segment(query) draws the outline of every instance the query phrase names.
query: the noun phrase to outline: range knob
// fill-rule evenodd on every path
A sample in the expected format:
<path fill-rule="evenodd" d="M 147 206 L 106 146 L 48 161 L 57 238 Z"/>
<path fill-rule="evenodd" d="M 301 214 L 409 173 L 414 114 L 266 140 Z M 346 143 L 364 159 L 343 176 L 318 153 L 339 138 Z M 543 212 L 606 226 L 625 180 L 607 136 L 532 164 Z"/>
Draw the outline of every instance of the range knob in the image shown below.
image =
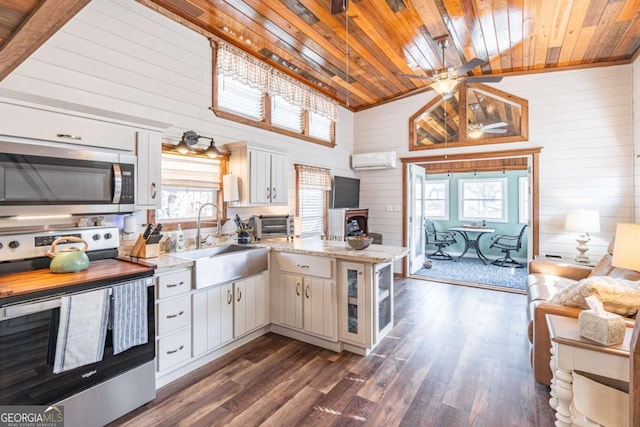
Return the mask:
<path fill-rule="evenodd" d="M 101 236 L 100 235 L 96 233 L 97 234 L 93 234 L 92 237 L 93 240 L 96 241 L 100 240 Z"/>
<path fill-rule="evenodd" d="M 111 239 L 113 237 L 112 234 L 107 232 L 107 233 L 104 234 L 104 239 L 107 240 Z"/>
<path fill-rule="evenodd" d="M 9 246 L 11 249 L 15 249 L 19 247 L 20 246 L 20 242 L 16 240 L 14 240 L 9 242 Z"/>

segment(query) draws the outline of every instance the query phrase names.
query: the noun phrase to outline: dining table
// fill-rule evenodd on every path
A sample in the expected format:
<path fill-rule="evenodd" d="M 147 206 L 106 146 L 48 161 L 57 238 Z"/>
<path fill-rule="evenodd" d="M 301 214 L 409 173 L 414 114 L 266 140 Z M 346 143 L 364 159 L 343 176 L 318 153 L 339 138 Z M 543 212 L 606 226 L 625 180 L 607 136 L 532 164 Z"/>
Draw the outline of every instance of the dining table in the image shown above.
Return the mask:
<path fill-rule="evenodd" d="M 483 226 L 457 226 L 455 227 L 448 228 L 448 231 L 458 233 L 463 237 L 465 245 L 462 254 L 455 259 L 460 259 L 466 254 L 469 249 L 474 249 L 479 259 L 485 264 L 492 262 L 482 253 L 479 242 L 482 236 L 486 234 L 492 234 L 496 231 L 494 228 L 490 228 Z"/>

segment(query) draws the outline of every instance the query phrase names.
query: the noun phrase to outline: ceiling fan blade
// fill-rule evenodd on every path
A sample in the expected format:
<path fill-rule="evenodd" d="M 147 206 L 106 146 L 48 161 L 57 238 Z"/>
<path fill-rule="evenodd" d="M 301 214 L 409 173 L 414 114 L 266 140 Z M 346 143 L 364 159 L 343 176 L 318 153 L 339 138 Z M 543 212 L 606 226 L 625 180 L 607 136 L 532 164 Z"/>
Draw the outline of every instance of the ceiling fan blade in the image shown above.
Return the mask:
<path fill-rule="evenodd" d="M 501 81 L 503 77 L 501 76 L 486 75 L 484 76 L 476 76 L 460 77 L 460 80 L 467 82 L 497 82 Z"/>
<path fill-rule="evenodd" d="M 488 129 L 484 128 L 481 130 L 484 134 L 485 133 L 502 134 L 507 132 L 507 130 L 505 129 Z"/>
<path fill-rule="evenodd" d="M 408 74 L 403 75 L 410 78 L 412 78 L 426 80 L 432 80 L 434 79 L 430 76 L 418 75 Z"/>
<path fill-rule="evenodd" d="M 349 0 L 331 0 L 330 5 L 331 14 L 338 14 L 343 12 L 347 12 L 349 4 Z"/>
<path fill-rule="evenodd" d="M 478 66 L 482 65 L 487 62 L 478 58 L 473 58 L 472 60 L 466 63 L 461 67 L 454 71 L 455 76 L 459 76 L 465 74 L 474 68 Z"/>
<path fill-rule="evenodd" d="M 496 122 L 498 123 L 494 123 L 486 125 L 485 124 L 482 128 L 485 130 L 488 129 L 499 128 L 497 127 L 507 126 L 507 123 L 503 122 Z"/>

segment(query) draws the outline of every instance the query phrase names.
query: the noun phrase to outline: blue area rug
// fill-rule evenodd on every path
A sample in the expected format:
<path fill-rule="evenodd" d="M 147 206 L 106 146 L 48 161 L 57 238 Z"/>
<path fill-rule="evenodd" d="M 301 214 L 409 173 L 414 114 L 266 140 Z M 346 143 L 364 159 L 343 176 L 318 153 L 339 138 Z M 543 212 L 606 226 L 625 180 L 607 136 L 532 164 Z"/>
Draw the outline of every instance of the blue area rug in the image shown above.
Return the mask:
<path fill-rule="evenodd" d="M 490 264 L 484 265 L 480 259 L 469 257 L 465 257 L 456 261 L 448 260 L 427 260 L 432 262 L 432 268 L 421 268 L 416 275 L 443 280 L 452 280 L 521 290 L 526 290 L 527 267 L 521 268 L 515 268 L 501 267 Z"/>

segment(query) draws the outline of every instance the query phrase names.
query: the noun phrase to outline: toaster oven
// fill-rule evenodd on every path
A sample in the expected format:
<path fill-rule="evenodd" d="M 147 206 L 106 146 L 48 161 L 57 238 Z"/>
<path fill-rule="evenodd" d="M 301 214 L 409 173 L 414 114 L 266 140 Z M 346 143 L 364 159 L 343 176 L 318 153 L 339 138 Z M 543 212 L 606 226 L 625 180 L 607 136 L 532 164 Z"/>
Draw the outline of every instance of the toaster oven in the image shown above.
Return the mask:
<path fill-rule="evenodd" d="M 293 239 L 295 234 L 295 217 L 291 215 L 261 215 L 256 217 L 255 226 L 255 236 L 257 240 L 273 238 L 280 238 L 284 237 Z"/>

